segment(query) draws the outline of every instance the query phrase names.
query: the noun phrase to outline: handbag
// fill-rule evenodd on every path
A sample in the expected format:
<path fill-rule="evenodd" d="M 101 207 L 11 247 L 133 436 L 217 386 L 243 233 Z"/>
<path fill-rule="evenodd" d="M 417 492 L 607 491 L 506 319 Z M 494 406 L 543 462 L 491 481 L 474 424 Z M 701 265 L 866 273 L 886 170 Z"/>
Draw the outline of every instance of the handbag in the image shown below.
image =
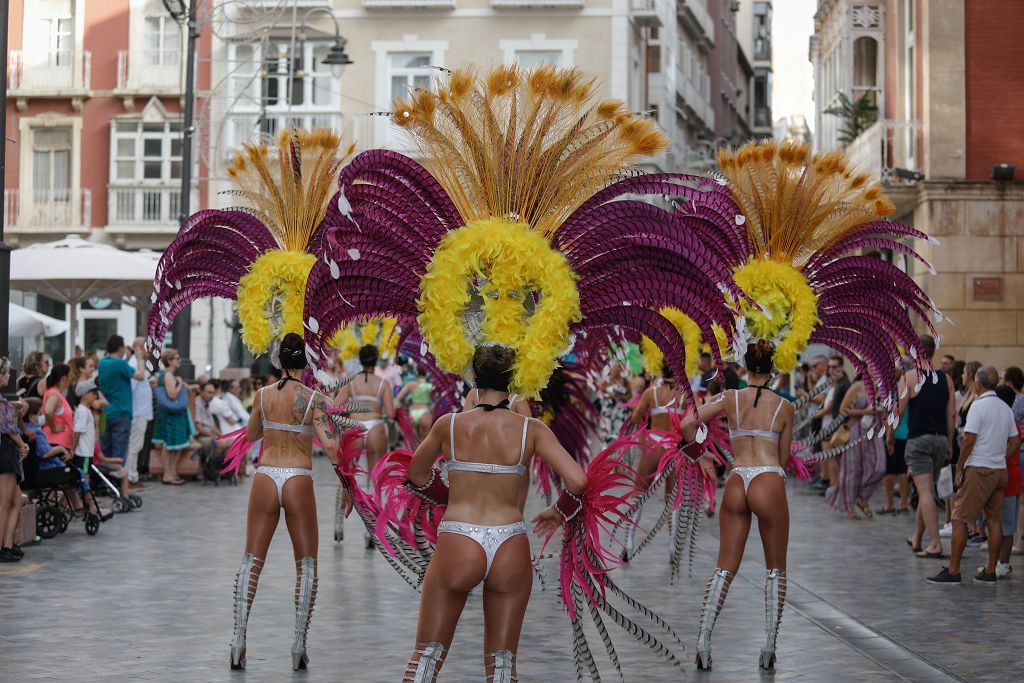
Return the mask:
<path fill-rule="evenodd" d="M 162 375 L 154 391 L 158 409 L 163 412 L 171 414 L 178 414 L 186 412 L 188 408 L 189 391 L 185 387 L 179 392 L 177 398 L 173 399 L 168 395 L 163 379 Z"/>
<path fill-rule="evenodd" d="M 848 444 L 851 438 L 851 431 L 849 425 L 844 423 L 833 435 L 830 440 L 829 445 L 830 448 L 839 448 Z"/>
<path fill-rule="evenodd" d="M 947 466 L 942 468 L 936 484 L 937 492 L 939 499 L 945 499 L 953 495 L 954 491 L 953 476 L 952 467 Z"/>

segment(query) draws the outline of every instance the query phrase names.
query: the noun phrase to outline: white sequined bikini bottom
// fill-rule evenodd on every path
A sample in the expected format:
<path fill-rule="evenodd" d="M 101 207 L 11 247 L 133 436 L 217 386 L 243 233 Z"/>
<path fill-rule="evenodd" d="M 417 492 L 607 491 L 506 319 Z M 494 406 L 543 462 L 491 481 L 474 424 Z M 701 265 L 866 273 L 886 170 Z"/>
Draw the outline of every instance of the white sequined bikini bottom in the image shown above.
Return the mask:
<path fill-rule="evenodd" d="M 501 545 L 509 539 L 515 536 L 527 533 L 526 524 L 522 521 L 504 525 L 489 526 L 453 521 L 442 521 L 438 527 L 438 533 L 453 533 L 468 537 L 477 542 L 485 552 L 486 562 L 485 580 L 489 572 L 494 558 Z"/>

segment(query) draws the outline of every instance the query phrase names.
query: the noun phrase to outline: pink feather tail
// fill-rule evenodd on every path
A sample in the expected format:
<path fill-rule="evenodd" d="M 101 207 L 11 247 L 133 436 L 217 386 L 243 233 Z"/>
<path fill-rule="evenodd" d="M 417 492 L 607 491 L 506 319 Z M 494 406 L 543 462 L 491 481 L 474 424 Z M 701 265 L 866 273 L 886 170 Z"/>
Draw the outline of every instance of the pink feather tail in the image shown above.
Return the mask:
<path fill-rule="evenodd" d="M 374 483 L 375 496 L 380 506 L 380 510 L 374 531 L 382 546 L 393 555 L 397 553 L 387 537 L 389 530 L 397 531 L 400 538 L 413 548 L 422 548 L 424 539 L 431 544 L 437 541 L 437 528 L 447 507 L 431 504 L 408 489 L 404 485 L 408 479 L 408 469 L 414 454 L 408 450 L 396 450 L 384 456 L 374 469 L 371 476 Z"/>
<path fill-rule="evenodd" d="M 793 442 L 791 449 L 791 454 L 786 466 L 786 469 L 796 477 L 799 481 L 811 481 L 812 477 L 812 473 L 813 463 L 809 466 L 805 460 L 796 453 L 804 448 L 799 443 Z"/>
<path fill-rule="evenodd" d="M 408 411 L 403 406 L 396 408 L 396 420 L 407 446 L 410 450 L 414 450 L 418 447 L 419 443 L 416 433 L 415 426 Z"/>
<path fill-rule="evenodd" d="M 246 428 L 241 428 L 218 437 L 218 440 L 232 439 L 232 442 L 225 456 L 223 468 L 219 472 L 223 474 L 237 474 L 245 457 L 256 442 L 249 441 L 246 437 Z M 263 447 L 261 443 L 260 454 L 262 458 Z"/>
<path fill-rule="evenodd" d="M 622 443 L 616 442 L 597 455 L 587 469 L 587 485 L 581 496 L 583 507 L 581 512 L 563 525 L 564 536 L 560 564 L 561 595 L 571 618 L 576 619 L 576 609 L 571 598 L 573 587 L 581 591 L 589 604 L 595 608 L 605 601 L 603 582 L 598 578 L 623 562 L 616 553 L 604 547 L 601 540 L 602 532 L 611 536 L 614 526 L 625 522 L 626 502 L 638 489 L 635 471 L 621 462 Z M 601 592 L 600 598 L 592 591 L 595 581 Z"/>

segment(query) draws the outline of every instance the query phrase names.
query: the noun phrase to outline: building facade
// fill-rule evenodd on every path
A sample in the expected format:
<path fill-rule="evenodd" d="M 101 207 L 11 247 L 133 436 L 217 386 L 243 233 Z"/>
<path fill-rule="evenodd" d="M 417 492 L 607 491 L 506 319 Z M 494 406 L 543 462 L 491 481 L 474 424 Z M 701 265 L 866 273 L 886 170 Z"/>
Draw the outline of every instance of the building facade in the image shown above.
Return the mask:
<path fill-rule="evenodd" d="M 820 0 L 810 50 L 816 78 L 816 147 L 823 152 L 844 145 L 857 166 L 881 177 L 898 210 L 892 219 L 916 226 L 939 240 L 939 244 L 922 241 L 914 246 L 935 265 L 935 275 L 913 262 L 902 263 L 951 320 L 939 325 L 943 350 L 958 357 L 992 363 L 999 367 L 1024 364 L 1024 185 L 1020 181 L 1024 158 L 1024 75 L 1018 65 L 1024 61 L 1024 15 L 1011 4 L 988 0 Z M 825 112 L 841 100 L 840 93 L 852 101 L 864 97 L 877 106 L 877 122 L 854 128 L 851 140 L 849 120 Z M 996 179 L 998 164 L 1015 165 L 1015 179 Z"/>
<path fill-rule="evenodd" d="M 328 126 L 342 131 L 360 149 L 410 147 L 386 117 L 372 116 L 415 87 L 430 87 L 439 67 L 512 63 L 578 67 L 600 79 L 602 97 L 622 98 L 633 111 L 649 111 L 673 140 L 670 149 L 650 164 L 651 170 L 708 171 L 718 145 L 739 143 L 759 131 L 756 122 L 770 120 L 770 45 L 755 42 L 770 25 L 770 3 L 722 0 L 200 0 L 196 88 L 195 159 L 189 209 L 230 207 L 227 159 L 241 143 L 288 126 Z M 186 35 L 159 0 L 12 0 L 9 29 L 8 132 L 18 143 L 8 146 L 5 200 L 7 239 L 16 245 L 53 240 L 73 232 L 128 249 L 163 249 L 177 232 L 182 168 L 181 139 Z M 217 300 L 192 305 L 189 352 L 197 369 L 217 371 L 231 362 L 233 305 Z M 129 337 L 141 330 L 144 313 L 115 302 L 96 301 L 84 306 L 79 337 L 92 349 L 114 331 Z M 323 61 L 340 36 L 353 63 L 339 76 Z M 64 307 L 26 293 L 17 295 L 24 304 L 66 320 Z M 56 358 L 68 354 L 58 340 L 51 349 Z M 752 18 L 739 26 L 743 11 Z"/>

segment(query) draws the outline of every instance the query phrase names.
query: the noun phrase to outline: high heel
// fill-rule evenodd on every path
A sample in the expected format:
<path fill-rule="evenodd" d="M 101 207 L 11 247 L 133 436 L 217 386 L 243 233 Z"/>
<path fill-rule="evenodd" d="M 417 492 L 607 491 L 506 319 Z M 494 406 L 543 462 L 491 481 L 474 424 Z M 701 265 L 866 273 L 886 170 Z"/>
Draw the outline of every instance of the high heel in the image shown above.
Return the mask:
<path fill-rule="evenodd" d="M 635 547 L 636 535 L 643 508 L 641 506 L 628 516 L 633 521 L 628 526 L 626 535 L 625 546 L 621 555 L 623 561 L 628 563 L 633 557 Z"/>
<path fill-rule="evenodd" d="M 250 553 L 246 553 L 236 576 L 234 595 L 234 623 L 233 634 L 230 646 L 230 666 L 232 670 L 244 670 L 246 665 L 246 636 L 247 622 L 253 600 L 255 595 L 264 561 Z"/>
<path fill-rule="evenodd" d="M 774 568 L 766 571 L 765 587 L 766 639 L 760 653 L 759 668 L 766 670 L 773 671 L 776 663 L 776 644 L 787 591 L 787 576 L 784 570 Z"/>
<path fill-rule="evenodd" d="M 734 574 L 721 568 L 717 568 L 707 582 L 696 648 L 696 663 L 699 669 L 708 671 L 711 667 L 711 651 L 710 638 L 716 620 L 724 604 Z"/>
<path fill-rule="evenodd" d="M 294 638 L 291 650 L 293 667 L 293 671 L 306 670 L 309 661 L 306 651 L 306 644 L 308 631 L 316 596 L 318 580 L 316 573 L 316 557 L 304 557 L 296 562 L 296 576 L 295 603 L 296 609 Z"/>

